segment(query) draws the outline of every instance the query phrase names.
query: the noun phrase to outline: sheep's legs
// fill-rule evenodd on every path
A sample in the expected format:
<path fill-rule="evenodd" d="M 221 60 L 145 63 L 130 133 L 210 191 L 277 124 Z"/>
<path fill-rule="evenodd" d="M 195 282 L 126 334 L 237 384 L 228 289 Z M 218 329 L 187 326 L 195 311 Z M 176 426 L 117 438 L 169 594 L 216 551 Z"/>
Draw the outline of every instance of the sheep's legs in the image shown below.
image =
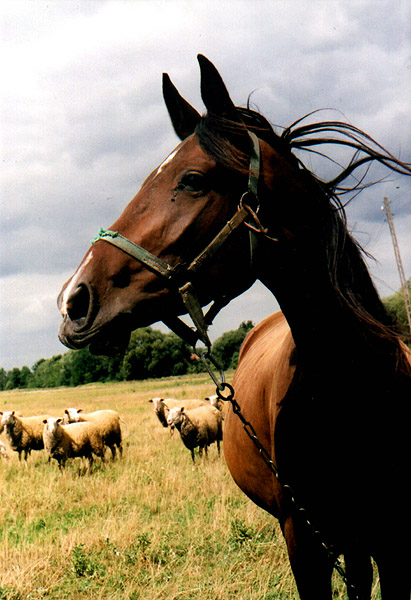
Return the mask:
<path fill-rule="evenodd" d="M 90 454 L 87 458 L 87 474 L 90 474 L 93 462 L 93 456 Z"/>

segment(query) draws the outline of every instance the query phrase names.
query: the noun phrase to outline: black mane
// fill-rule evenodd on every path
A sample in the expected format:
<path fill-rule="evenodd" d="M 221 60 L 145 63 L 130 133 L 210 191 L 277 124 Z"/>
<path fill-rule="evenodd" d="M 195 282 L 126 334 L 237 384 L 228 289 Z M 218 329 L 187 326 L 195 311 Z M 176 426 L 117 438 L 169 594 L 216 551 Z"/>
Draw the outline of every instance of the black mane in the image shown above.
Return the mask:
<path fill-rule="evenodd" d="M 318 194 L 323 197 L 322 204 L 327 225 L 324 242 L 330 280 L 341 305 L 350 311 L 366 336 L 378 342 L 383 353 L 388 353 L 408 371 L 408 366 L 404 360 L 398 337 L 374 286 L 362 256 L 363 250 L 347 231 L 345 208 L 348 201 L 342 202 L 341 196 L 351 195 L 350 199 L 370 184 L 364 183 L 366 173 L 351 185 L 344 184 L 357 168 L 375 161 L 400 174 L 411 175 L 411 167 L 397 159 L 365 133 L 351 125 L 336 121 L 327 121 L 306 125 L 301 125 L 303 118 L 297 121 L 278 135 L 265 117 L 249 108 L 237 108 L 242 122 L 235 122 L 213 115 L 204 116 L 197 127 L 196 132 L 203 150 L 215 158 L 218 164 L 245 179 L 248 173 L 250 147 L 247 129 L 253 132 L 299 169 L 310 180 L 314 182 Z M 294 155 L 293 150 L 305 150 L 319 154 L 329 160 L 333 160 L 316 148 L 330 144 L 343 146 L 353 149 L 354 153 L 348 165 L 342 168 L 338 175 L 329 181 L 323 181 L 308 169 L 301 160 Z"/>

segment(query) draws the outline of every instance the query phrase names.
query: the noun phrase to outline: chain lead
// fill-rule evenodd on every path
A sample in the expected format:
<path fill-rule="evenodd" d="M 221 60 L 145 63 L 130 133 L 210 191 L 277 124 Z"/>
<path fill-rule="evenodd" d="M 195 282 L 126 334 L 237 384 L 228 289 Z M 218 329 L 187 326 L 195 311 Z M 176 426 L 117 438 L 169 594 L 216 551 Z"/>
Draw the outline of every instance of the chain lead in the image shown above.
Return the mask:
<path fill-rule="evenodd" d="M 340 558 L 331 546 L 326 543 L 322 537 L 320 532 L 316 529 L 309 519 L 307 510 L 299 505 L 296 500 L 293 489 L 281 480 L 278 469 L 272 458 L 259 439 L 253 426 L 242 414 L 240 406 L 235 398 L 235 392 L 233 386 L 225 381 L 225 376 L 223 368 L 218 361 L 211 353 L 211 345 L 207 350 L 199 355 L 206 369 L 216 386 L 216 393 L 220 400 L 231 403 L 233 412 L 237 415 L 241 422 L 245 432 L 257 449 L 262 459 L 271 472 L 288 496 L 291 503 L 304 520 L 313 537 L 317 539 L 320 545 L 322 546 L 334 568 L 341 577 L 347 588 L 351 590 L 354 599 L 359 600 L 359 595 L 354 586 L 348 582 L 346 572 Z M 213 370 L 212 365 L 219 371 L 220 379 L 218 379 Z M 228 390 L 228 395 L 222 394 Z"/>
<path fill-rule="evenodd" d="M 290 500 L 296 511 L 303 516 L 305 522 L 314 537 L 317 538 L 337 572 L 348 589 L 355 595 L 354 599 L 359 600 L 359 595 L 354 586 L 348 582 L 346 572 L 340 558 L 336 553 L 331 546 L 324 542 L 320 532 L 316 529 L 307 516 L 307 510 L 303 507 L 299 506 L 295 498 L 293 490 L 289 485 L 283 482 L 280 478 L 277 466 L 272 459 L 270 455 L 260 441 L 252 424 L 246 420 L 241 411 L 241 408 L 234 396 L 235 392 L 233 386 L 223 381 L 219 384 L 207 364 L 205 354 L 203 354 L 202 359 L 210 375 L 217 386 L 216 393 L 222 401 L 227 401 L 231 403 L 233 412 L 238 416 L 243 426 L 245 432 L 258 450 L 262 459 L 281 486 L 288 494 Z M 229 389 L 229 395 L 224 396 L 223 391 Z M 212 358 L 209 353 L 207 358 Z"/>
<path fill-rule="evenodd" d="M 209 348 L 207 351 L 200 354 L 200 358 L 202 361 L 206 369 L 217 388 L 217 395 L 219 395 L 219 392 L 224 390 L 229 384 L 225 384 L 225 375 L 224 371 L 222 367 L 215 357 L 211 353 Z M 218 380 L 210 364 L 211 362 L 219 372 L 220 376 L 220 380 Z"/>

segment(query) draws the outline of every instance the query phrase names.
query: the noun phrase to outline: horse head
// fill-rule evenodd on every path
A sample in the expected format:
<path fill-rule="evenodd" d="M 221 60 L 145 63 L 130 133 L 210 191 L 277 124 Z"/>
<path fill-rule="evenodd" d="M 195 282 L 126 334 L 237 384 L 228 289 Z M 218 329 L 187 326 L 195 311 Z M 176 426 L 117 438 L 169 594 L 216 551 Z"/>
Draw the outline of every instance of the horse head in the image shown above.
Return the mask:
<path fill-rule="evenodd" d="M 58 303 L 63 319 L 59 334 L 61 341 L 69 347 L 78 348 L 88 345 L 96 352 L 106 352 L 126 344 L 133 329 L 161 320 L 167 323 L 188 311 L 178 290 L 187 283 L 195 288 L 195 302 L 203 307 L 212 301 L 225 303 L 248 288 L 257 278 L 253 257 L 255 242 L 247 224 L 256 230 L 257 188 L 267 169 L 259 159 L 260 145 L 269 145 L 250 136 L 246 121 L 246 112 L 235 107 L 217 70 L 206 58 L 200 55 L 201 91 L 207 113 L 203 118 L 178 92 L 167 75 L 163 74 L 163 95 L 174 128 L 181 142 L 146 180 L 141 188 L 109 230 L 101 232 L 87 252 L 73 276 L 65 283 L 59 295 Z M 224 231 L 216 247 L 204 252 L 222 230 Z M 249 162 L 254 152 L 258 153 L 253 166 Z M 212 140 L 208 132 L 212 129 L 214 133 Z M 238 218 L 239 206 L 243 213 Z"/>
<path fill-rule="evenodd" d="M 126 345 L 133 329 L 162 321 L 193 345 L 199 338 L 208 346 L 207 326 L 220 308 L 260 279 L 275 295 L 296 337 L 301 321 L 304 336 L 306 319 L 299 309 L 300 288 L 315 288 L 324 305 L 320 310 L 345 330 L 342 319 L 335 319 L 334 306 L 345 306 L 355 319 L 372 321 L 377 329 L 385 314 L 362 258 L 360 250 L 346 228 L 344 210 L 337 193 L 357 192 L 361 187 L 361 176 L 350 189 L 344 180 L 358 168 L 374 160 L 395 172 L 410 175 L 411 169 L 354 126 L 332 120 L 304 126 L 300 119 L 278 136 L 265 118 L 254 110 L 235 106 L 218 71 L 208 59 L 200 55 L 201 93 L 207 112 L 203 117 L 181 96 L 165 73 L 163 77 L 163 95 L 174 128 L 181 142 L 146 180 L 138 193 L 108 230 L 101 230 L 74 274 L 63 287 L 58 302 L 63 319 L 59 334 L 61 341 L 69 347 L 80 348 L 90 344 L 93 352 L 106 353 Z M 328 182 L 321 181 L 292 153 L 294 149 L 314 150 L 320 144 L 339 144 L 356 152 L 339 176 Z M 176 317 L 189 312 L 196 327 L 195 333 Z M 215 302 L 205 317 L 201 309 L 211 302 Z"/>

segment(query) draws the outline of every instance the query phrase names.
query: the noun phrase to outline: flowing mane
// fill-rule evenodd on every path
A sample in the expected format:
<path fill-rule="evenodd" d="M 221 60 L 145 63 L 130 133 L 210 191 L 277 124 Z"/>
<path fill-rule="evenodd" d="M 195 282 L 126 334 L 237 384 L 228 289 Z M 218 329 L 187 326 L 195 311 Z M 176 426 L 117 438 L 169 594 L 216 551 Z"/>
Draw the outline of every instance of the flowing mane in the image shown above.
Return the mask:
<path fill-rule="evenodd" d="M 202 118 L 195 131 L 204 150 L 216 159 L 222 167 L 237 174 L 248 175 L 248 141 L 246 129 L 254 132 L 288 160 L 296 165 L 316 184 L 318 191 L 324 198 L 323 208 L 327 215 L 327 226 L 323 229 L 327 235 L 324 246 L 327 257 L 330 280 L 340 300 L 355 316 L 361 327 L 366 326 L 367 333 L 374 339 L 378 339 L 394 358 L 396 366 L 410 373 L 410 366 L 404 355 L 393 323 L 380 299 L 366 267 L 362 255 L 370 256 L 348 232 L 345 207 L 361 190 L 374 184 L 364 182 L 368 170 L 350 186 L 343 183 L 359 168 L 374 161 L 380 163 L 395 173 L 411 175 L 411 167 L 396 158 L 364 132 L 349 124 L 336 121 L 328 121 L 299 125 L 311 114 L 298 120 L 278 135 L 265 117 L 250 108 L 236 107 L 245 125 L 224 118 L 208 114 Z M 328 181 L 323 181 L 307 168 L 301 159 L 296 157 L 292 150 L 305 150 L 316 153 L 328 160 L 334 162 L 331 158 L 313 147 L 335 145 L 347 147 L 355 151 L 348 165 L 342 168 L 340 173 Z M 350 194 L 350 199 L 343 202 L 341 197 Z"/>

